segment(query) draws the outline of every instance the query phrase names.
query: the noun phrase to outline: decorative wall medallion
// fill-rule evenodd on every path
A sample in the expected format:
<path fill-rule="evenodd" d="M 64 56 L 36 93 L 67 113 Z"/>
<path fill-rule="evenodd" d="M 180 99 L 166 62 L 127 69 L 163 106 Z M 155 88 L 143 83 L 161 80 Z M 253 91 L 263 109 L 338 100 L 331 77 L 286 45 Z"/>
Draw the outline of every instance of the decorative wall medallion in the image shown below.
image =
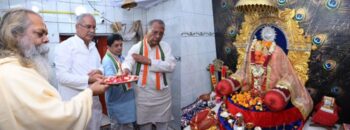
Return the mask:
<path fill-rule="evenodd" d="M 278 5 L 282 6 L 286 5 L 287 1 L 288 0 L 278 0 Z"/>
<path fill-rule="evenodd" d="M 306 18 L 306 9 L 300 8 L 302 9 L 298 9 L 297 8 L 296 13 L 294 17 L 295 20 L 300 22 L 301 21 L 305 20 Z"/>
<path fill-rule="evenodd" d="M 226 38 L 233 39 L 234 39 L 237 33 L 237 29 L 235 25 L 232 25 L 228 27 L 226 31 L 226 34 L 224 34 L 228 37 Z"/>
<path fill-rule="evenodd" d="M 326 3 L 325 4 L 327 8 L 332 10 L 333 9 L 337 9 L 339 6 L 341 1 L 339 0 L 326 0 Z"/>
<path fill-rule="evenodd" d="M 336 61 L 332 60 L 326 60 L 328 61 L 324 62 L 323 67 L 325 70 L 330 71 L 334 69 L 335 67 L 336 69 L 336 64 L 337 66 Z"/>
<path fill-rule="evenodd" d="M 327 37 L 325 34 L 318 34 L 312 37 L 312 43 L 317 46 L 320 46 L 321 45 L 326 41 Z"/>
<path fill-rule="evenodd" d="M 221 7 L 223 8 L 227 8 L 228 6 L 228 4 L 226 0 L 221 0 Z"/>
<path fill-rule="evenodd" d="M 226 47 L 225 48 L 225 52 L 228 54 L 230 54 L 232 50 L 230 49 L 232 48 Z"/>

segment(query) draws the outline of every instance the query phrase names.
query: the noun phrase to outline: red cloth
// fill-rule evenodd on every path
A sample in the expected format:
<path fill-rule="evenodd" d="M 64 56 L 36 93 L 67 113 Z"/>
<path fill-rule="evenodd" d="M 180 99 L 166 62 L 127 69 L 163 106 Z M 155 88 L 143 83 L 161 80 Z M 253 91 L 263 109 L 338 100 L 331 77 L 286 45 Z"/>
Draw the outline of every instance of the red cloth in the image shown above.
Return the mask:
<path fill-rule="evenodd" d="M 265 96 L 264 97 L 264 104 L 272 111 L 280 111 L 284 110 L 289 101 L 290 92 L 288 90 L 279 88 L 274 88 L 267 92 Z"/>
<path fill-rule="evenodd" d="M 255 126 L 266 127 L 270 127 L 279 126 L 284 124 L 288 124 L 294 122 L 298 120 L 303 120 L 303 116 L 302 115 L 296 107 L 289 108 L 289 109 L 277 112 L 271 112 L 265 111 L 261 112 L 255 111 L 246 110 L 235 105 L 230 103 L 228 100 L 225 100 L 226 105 L 229 112 L 234 115 L 239 112 L 243 114 L 244 120 L 244 122 L 253 122 Z"/>
<path fill-rule="evenodd" d="M 211 114 L 211 110 L 209 109 L 205 109 L 203 110 L 198 113 L 192 118 L 190 122 L 190 126 L 192 130 L 205 130 L 211 128 L 212 126 L 216 126 L 218 122 L 216 118 L 215 119 L 215 115 Z"/>
<path fill-rule="evenodd" d="M 232 93 L 233 91 L 232 86 L 229 80 L 223 79 L 225 80 L 221 80 L 217 85 L 216 88 L 216 92 L 218 95 L 219 96 L 226 96 Z"/>
<path fill-rule="evenodd" d="M 336 104 L 334 104 L 334 112 L 332 113 L 326 112 L 320 109 L 321 107 L 322 105 L 323 107 L 323 102 L 320 102 L 316 107 L 316 111 L 313 116 L 312 119 L 313 122 L 321 125 L 328 126 L 334 126 L 338 119 L 339 119 L 338 112 L 338 108 Z"/>

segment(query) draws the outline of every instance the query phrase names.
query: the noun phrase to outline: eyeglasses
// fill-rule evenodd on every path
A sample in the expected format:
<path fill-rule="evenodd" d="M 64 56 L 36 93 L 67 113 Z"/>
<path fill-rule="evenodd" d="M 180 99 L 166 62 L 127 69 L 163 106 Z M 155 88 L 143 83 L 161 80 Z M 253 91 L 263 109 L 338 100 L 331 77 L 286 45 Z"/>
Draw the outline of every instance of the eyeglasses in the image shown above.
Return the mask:
<path fill-rule="evenodd" d="M 88 25 L 79 24 L 80 26 L 85 28 L 86 29 L 91 30 L 89 29 L 97 30 L 96 26 Z"/>

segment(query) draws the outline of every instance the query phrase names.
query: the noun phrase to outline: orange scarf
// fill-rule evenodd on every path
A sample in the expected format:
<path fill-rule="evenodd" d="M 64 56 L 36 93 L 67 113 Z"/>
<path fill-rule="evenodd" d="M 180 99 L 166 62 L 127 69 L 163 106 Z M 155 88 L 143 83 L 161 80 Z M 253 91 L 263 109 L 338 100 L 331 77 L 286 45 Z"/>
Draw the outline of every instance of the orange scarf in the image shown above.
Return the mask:
<path fill-rule="evenodd" d="M 142 87 L 145 87 L 147 81 L 148 71 L 148 65 L 146 64 L 144 64 L 144 69 L 142 77 Z M 149 56 L 148 49 L 148 45 L 147 47 L 148 43 L 146 37 L 143 42 L 144 45 L 142 46 L 144 46 L 143 51 L 144 52 L 143 55 L 144 56 L 148 58 Z M 156 89 L 159 90 L 160 90 L 160 73 L 158 72 L 156 72 Z M 159 46 L 157 46 L 156 49 L 156 60 L 160 60 L 160 55 Z"/>

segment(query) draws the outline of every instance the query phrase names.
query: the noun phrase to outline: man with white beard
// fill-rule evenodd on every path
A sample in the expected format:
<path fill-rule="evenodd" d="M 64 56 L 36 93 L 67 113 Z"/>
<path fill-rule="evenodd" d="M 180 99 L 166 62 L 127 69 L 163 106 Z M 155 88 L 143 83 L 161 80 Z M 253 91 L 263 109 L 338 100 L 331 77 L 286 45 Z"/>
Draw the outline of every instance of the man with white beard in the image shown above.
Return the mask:
<path fill-rule="evenodd" d="M 89 88 L 84 90 L 68 101 L 63 101 L 58 92 L 48 81 L 50 70 L 47 58 L 48 48 L 44 45 L 48 42 L 47 29 L 41 17 L 33 11 L 25 9 L 11 9 L 4 14 L 0 24 L 0 99 L 1 103 L 0 108 L 0 129 L 5 130 L 82 130 L 86 128 L 91 116 L 92 110 L 92 96 L 103 93 L 108 86 L 102 81 L 98 80 L 89 86 Z"/>

